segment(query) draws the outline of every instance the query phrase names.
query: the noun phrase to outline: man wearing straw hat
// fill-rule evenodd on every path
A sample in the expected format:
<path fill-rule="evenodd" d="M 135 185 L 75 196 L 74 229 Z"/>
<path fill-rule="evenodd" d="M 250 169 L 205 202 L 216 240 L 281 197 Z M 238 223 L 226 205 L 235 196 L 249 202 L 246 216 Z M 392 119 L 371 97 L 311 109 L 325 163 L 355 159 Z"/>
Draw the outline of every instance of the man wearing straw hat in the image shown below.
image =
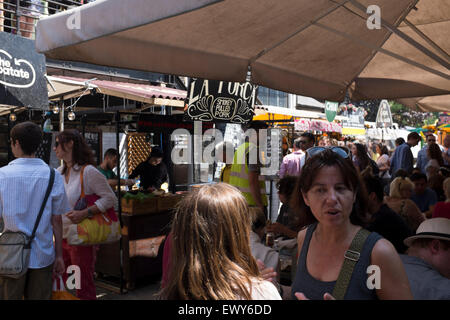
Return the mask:
<path fill-rule="evenodd" d="M 405 267 L 414 299 L 421 300 L 450 300 L 450 219 L 446 218 L 435 218 L 426 220 L 420 224 L 415 235 L 407 238 L 403 241 L 409 248 L 406 255 L 400 255 Z"/>

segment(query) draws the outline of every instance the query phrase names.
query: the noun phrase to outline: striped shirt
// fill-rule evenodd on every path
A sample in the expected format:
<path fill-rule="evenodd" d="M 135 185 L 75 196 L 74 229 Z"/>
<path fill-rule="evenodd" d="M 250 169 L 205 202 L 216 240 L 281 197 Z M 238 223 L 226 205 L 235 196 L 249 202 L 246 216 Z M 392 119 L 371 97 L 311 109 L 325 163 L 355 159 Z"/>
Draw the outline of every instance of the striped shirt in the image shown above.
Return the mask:
<path fill-rule="evenodd" d="M 36 158 L 19 158 L 9 163 L 9 165 L 0 168 L 0 217 L 4 223 L 4 229 L 15 232 L 20 231 L 30 236 L 32 231 L 45 195 L 49 180 L 49 168 L 43 160 Z M 52 215 L 61 215 L 71 210 L 66 197 L 62 176 L 56 171 L 54 184 L 37 229 L 31 248 L 29 268 L 34 269 L 43 268 L 53 264 L 55 257 L 55 252 L 53 242 L 53 229 L 51 221 Z"/>

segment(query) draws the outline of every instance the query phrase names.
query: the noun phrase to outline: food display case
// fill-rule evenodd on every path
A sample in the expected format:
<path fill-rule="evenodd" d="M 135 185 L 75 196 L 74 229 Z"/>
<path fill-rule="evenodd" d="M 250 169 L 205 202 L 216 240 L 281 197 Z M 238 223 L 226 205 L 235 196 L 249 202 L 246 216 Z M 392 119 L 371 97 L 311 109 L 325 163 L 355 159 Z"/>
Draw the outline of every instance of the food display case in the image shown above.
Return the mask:
<path fill-rule="evenodd" d="M 174 212 L 174 208 L 179 201 L 183 198 L 184 194 L 178 194 L 166 193 L 158 195 L 136 191 L 124 193 L 121 200 L 122 208 L 122 229 L 123 279 L 125 283 L 126 289 L 131 290 L 135 288 L 137 282 L 141 279 L 150 277 L 155 278 L 160 277 L 162 273 L 162 255 L 165 238 L 170 231 L 170 225 Z M 120 242 L 101 245 L 97 254 L 96 271 L 99 279 L 110 277 L 120 278 Z"/>

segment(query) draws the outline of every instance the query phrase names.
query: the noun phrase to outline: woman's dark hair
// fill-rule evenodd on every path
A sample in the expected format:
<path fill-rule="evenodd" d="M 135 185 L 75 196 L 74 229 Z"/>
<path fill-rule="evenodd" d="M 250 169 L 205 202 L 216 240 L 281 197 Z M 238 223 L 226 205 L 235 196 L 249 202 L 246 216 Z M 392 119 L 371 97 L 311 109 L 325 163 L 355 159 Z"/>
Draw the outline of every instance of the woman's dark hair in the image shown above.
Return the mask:
<path fill-rule="evenodd" d="M 77 164 L 81 166 L 86 165 L 95 165 L 94 159 L 92 151 L 85 141 L 85 140 L 77 130 L 73 129 L 67 129 L 57 134 L 55 139 L 57 139 L 60 144 L 62 149 L 65 151 L 65 144 L 69 142 L 69 141 L 73 141 L 72 159 L 74 164 Z M 65 174 L 67 167 L 65 162 L 63 166 L 62 174 Z"/>
<path fill-rule="evenodd" d="M 433 143 L 428 146 L 428 150 L 427 151 L 429 159 L 436 159 L 440 167 L 444 165 L 444 161 L 442 156 L 442 152 L 440 148 L 437 144 Z"/>
<path fill-rule="evenodd" d="M 20 123 L 14 126 L 11 130 L 10 134 L 10 138 L 12 142 L 18 141 L 22 150 L 25 155 L 30 155 L 34 154 L 37 150 L 42 140 L 42 131 L 40 127 L 36 124 L 32 122 L 27 121 L 27 122 Z"/>
<path fill-rule="evenodd" d="M 381 155 L 385 154 L 389 156 L 389 151 L 386 145 L 384 145 L 381 143 L 379 143 L 378 146 L 380 149 Z"/>
<path fill-rule="evenodd" d="M 277 182 L 276 186 L 279 191 L 279 193 L 285 195 L 286 195 L 289 199 L 292 194 L 294 190 L 297 181 L 297 177 L 293 176 L 285 176 Z"/>
<path fill-rule="evenodd" d="M 326 149 L 307 160 L 297 180 L 296 186 L 290 202 L 291 207 L 300 215 L 304 214 L 313 221 L 317 221 L 313 215 L 309 206 L 304 201 L 302 193 L 306 194 L 311 188 L 315 178 L 321 169 L 327 166 L 335 166 L 339 168 L 344 178 L 345 185 L 356 194 L 356 198 L 350 217 L 351 224 L 359 225 L 365 227 L 367 223 L 366 219 L 368 199 L 366 188 L 354 166 L 350 158 L 344 159 L 336 153 L 329 149 Z"/>
<path fill-rule="evenodd" d="M 407 171 L 403 169 L 400 169 L 395 172 L 393 178 L 392 176 L 392 180 L 398 177 L 400 177 L 405 178 L 409 176 L 409 175 Z"/>
<path fill-rule="evenodd" d="M 367 150 L 365 145 L 358 143 L 356 143 L 354 144 L 357 150 L 357 157 L 359 161 L 359 164 L 360 168 L 359 168 L 361 171 L 368 167 L 370 163 L 370 159 L 368 155 L 367 154 Z"/>

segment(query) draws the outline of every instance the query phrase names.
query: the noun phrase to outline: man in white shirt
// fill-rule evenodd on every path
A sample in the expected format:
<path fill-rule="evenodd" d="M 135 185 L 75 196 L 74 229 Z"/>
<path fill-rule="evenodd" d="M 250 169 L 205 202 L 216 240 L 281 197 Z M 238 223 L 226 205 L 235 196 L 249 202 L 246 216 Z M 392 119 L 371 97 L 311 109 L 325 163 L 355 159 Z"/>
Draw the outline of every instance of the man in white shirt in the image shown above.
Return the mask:
<path fill-rule="evenodd" d="M 35 154 L 42 140 L 42 131 L 39 126 L 31 122 L 25 122 L 17 125 L 11 130 L 11 148 L 14 155 L 17 159 L 11 162 L 7 166 L 0 168 L 0 218 L 4 223 L 4 230 L 16 232 L 20 231 L 30 236 L 34 226 L 45 195 L 49 180 L 49 168 L 42 159 L 35 158 Z M 55 171 L 55 180 L 32 243 L 29 264 L 27 273 L 18 279 L 0 277 L 0 300 L 40 299 L 38 300 L 51 299 L 52 289 L 52 277 L 53 273 L 61 275 L 65 270 L 62 252 L 62 222 L 61 215 L 70 210 L 65 192 L 62 176 Z"/>

